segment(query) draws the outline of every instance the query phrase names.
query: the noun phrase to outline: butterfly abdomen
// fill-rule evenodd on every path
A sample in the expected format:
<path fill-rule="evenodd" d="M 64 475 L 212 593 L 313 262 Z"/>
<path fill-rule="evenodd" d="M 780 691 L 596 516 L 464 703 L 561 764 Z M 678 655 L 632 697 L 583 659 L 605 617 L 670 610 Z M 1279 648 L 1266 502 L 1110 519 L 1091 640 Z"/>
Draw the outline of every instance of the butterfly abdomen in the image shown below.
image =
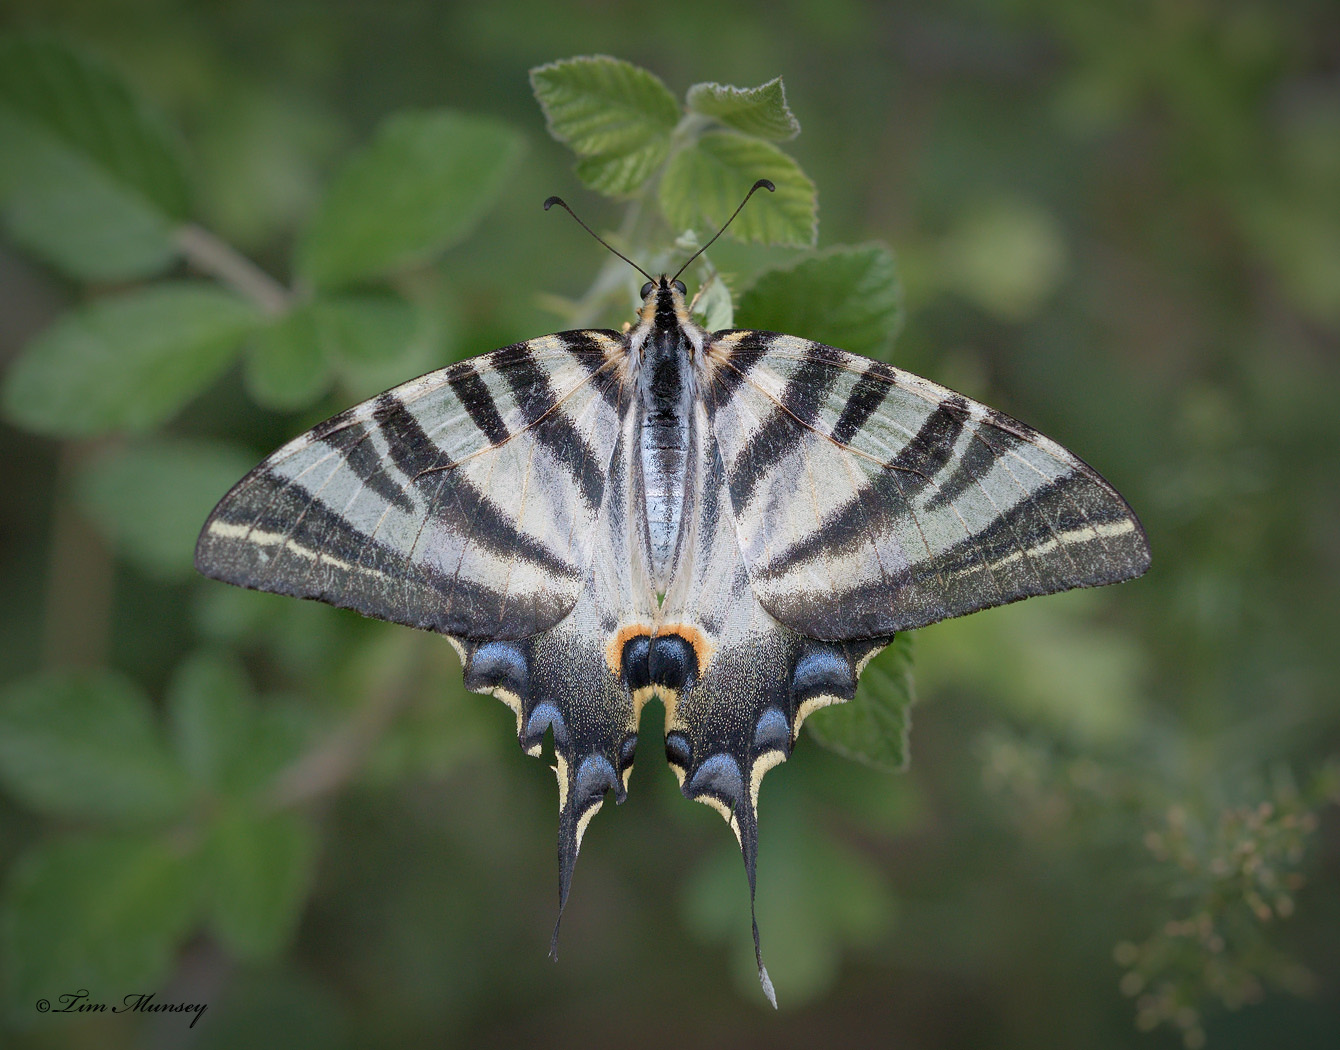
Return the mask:
<path fill-rule="evenodd" d="M 682 529 L 691 465 L 693 414 L 692 372 L 688 358 L 688 344 L 678 329 L 657 327 L 645 345 L 639 389 L 642 401 L 639 432 L 642 491 L 652 576 L 658 593 L 664 592 L 672 575 Z"/>

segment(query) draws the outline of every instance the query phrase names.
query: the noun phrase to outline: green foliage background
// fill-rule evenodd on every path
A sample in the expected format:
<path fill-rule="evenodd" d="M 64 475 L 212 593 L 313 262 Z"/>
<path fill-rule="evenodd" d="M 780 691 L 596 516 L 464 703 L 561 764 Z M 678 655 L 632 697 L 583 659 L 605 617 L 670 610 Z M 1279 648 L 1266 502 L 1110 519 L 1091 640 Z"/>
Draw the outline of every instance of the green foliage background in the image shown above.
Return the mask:
<path fill-rule="evenodd" d="M 1340 998 L 1340 690 L 1336 690 L 1340 295 L 1340 16 L 1327 3 L 789 0 L 764 12 L 755 3 L 198 4 L 177 0 L 8 0 L 0 25 L 0 366 L 3 370 L 0 530 L 0 1043 L 22 1047 L 580 1045 L 880 1045 L 992 1047 L 1332 1045 Z M 264 453 L 343 406 L 446 362 L 574 324 L 619 325 L 640 280 L 540 201 L 557 192 L 650 268 L 682 258 L 757 176 L 779 182 L 690 275 L 712 320 L 781 328 L 882 357 L 1021 416 L 1098 465 L 1142 514 L 1155 554 L 1149 577 L 1118 588 L 1041 599 L 926 629 L 872 666 L 860 707 L 815 715 L 814 733 L 762 791 L 759 919 L 782 1014 L 757 994 L 738 851 L 714 813 L 683 802 L 661 761 L 654 704 L 627 806 L 596 819 L 585 841 L 556 968 L 544 956 L 555 899 L 553 777 L 516 748 L 510 712 L 461 688 L 455 657 L 440 639 L 194 578 L 190 544 L 211 504 Z M 131 992 L 210 1005 L 193 1030 L 181 1016 L 41 1015 L 34 1004 L 83 989 L 112 1004 Z M 908 666 L 919 700 L 906 758 Z M 552 64 L 595 53 L 633 63 Z"/>

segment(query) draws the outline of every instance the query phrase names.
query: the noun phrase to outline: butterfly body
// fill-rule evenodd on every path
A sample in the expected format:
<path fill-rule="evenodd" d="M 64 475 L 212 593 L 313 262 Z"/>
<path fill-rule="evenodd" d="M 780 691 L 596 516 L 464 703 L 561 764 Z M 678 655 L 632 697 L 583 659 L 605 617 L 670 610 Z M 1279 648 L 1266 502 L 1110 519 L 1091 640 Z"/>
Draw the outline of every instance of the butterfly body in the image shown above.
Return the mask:
<path fill-rule="evenodd" d="M 692 320 L 684 303 L 682 285 L 675 288 L 664 275 L 644 295 L 644 306 L 628 339 L 638 399 L 636 425 L 640 454 L 635 485 L 643 497 L 652 582 L 658 593 L 664 593 L 669 584 L 679 547 L 693 464 L 692 451 L 696 436 L 694 405 L 697 387 L 694 368 L 708 334 Z"/>
<path fill-rule="evenodd" d="M 546 731 L 552 735 L 560 800 L 560 914 L 583 833 L 608 792 L 623 801 L 636 747 L 640 708 L 654 695 L 666 705 L 666 756 L 686 795 L 720 811 L 740 841 L 752 895 L 755 880 L 758 790 L 763 774 L 788 757 L 805 717 L 819 707 L 852 699 L 860 673 L 894 633 L 1027 596 L 1130 579 L 1148 568 L 1148 547 L 1138 520 L 1112 486 L 1066 449 L 1001 413 L 903 371 L 795 336 L 743 330 L 709 333 L 691 319 L 682 284 L 663 277 L 646 285 L 637 322 L 628 332 L 576 331 L 541 337 L 426 375 L 336 416 L 274 453 L 225 496 L 203 527 L 195 558 L 200 572 L 240 585 L 316 599 L 447 635 L 461 654 L 467 688 L 500 697 L 515 713 L 521 747 L 538 756 Z"/>

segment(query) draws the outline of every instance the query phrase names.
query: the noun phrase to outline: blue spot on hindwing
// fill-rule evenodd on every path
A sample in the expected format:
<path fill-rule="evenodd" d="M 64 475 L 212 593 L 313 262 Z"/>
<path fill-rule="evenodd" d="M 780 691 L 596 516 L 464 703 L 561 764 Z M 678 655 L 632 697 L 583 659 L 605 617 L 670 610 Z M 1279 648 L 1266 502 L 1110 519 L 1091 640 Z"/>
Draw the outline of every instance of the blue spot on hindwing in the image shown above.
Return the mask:
<path fill-rule="evenodd" d="M 601 799 L 607 791 L 614 789 L 619 785 L 613 765 L 604 755 L 592 754 L 583 759 L 573 780 L 570 798 L 575 811 L 580 812 Z"/>
<path fill-rule="evenodd" d="M 629 690 L 636 691 L 651 684 L 649 667 L 650 639 L 647 634 L 640 634 L 626 640 L 621 655 L 621 671 L 624 682 Z"/>
<path fill-rule="evenodd" d="M 692 760 L 692 746 L 687 736 L 679 731 L 672 731 L 665 736 L 665 749 L 667 761 L 672 765 L 687 771 Z"/>
<path fill-rule="evenodd" d="M 622 742 L 619 753 L 619 768 L 621 773 L 632 765 L 635 758 L 638 738 L 636 733 L 630 733 Z"/>
<path fill-rule="evenodd" d="M 697 678 L 699 671 L 695 652 L 689 641 L 677 633 L 661 634 L 651 640 L 648 664 L 650 681 L 672 690 L 681 690 Z"/>
<path fill-rule="evenodd" d="M 792 690 L 797 702 L 816 695 L 829 694 L 849 699 L 854 695 L 856 682 L 852 666 L 846 655 L 834 646 L 812 642 L 798 659 L 792 679 Z"/>
<path fill-rule="evenodd" d="M 545 730 L 552 727 L 555 745 L 566 746 L 569 741 L 567 724 L 562 714 L 554 704 L 547 702 L 536 705 L 525 725 L 523 745 L 528 748 L 540 742 Z"/>
<path fill-rule="evenodd" d="M 494 641 L 480 646 L 471 657 L 465 675 L 466 688 L 473 690 L 490 687 L 500 686 L 523 698 L 528 693 L 529 673 L 528 657 L 520 642 Z"/>
<path fill-rule="evenodd" d="M 739 764 L 731 755 L 718 753 L 706 759 L 699 767 L 685 787 L 684 793 L 692 798 L 702 794 L 712 794 L 734 807 L 743 795 L 743 779 Z"/>
<path fill-rule="evenodd" d="M 785 715 L 776 706 L 769 706 L 759 718 L 755 728 L 753 740 L 754 748 L 760 752 L 775 750 L 788 751 L 791 740 L 791 728 Z"/>

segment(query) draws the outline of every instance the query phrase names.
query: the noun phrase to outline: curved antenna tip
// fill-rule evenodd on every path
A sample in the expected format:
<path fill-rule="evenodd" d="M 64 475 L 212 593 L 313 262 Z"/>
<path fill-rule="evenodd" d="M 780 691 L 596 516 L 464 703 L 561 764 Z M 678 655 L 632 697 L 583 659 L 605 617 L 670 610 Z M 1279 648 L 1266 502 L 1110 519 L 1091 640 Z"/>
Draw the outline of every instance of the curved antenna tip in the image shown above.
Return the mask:
<path fill-rule="evenodd" d="M 545 200 L 543 207 L 545 211 L 550 210 L 552 206 L 556 205 L 565 209 L 583 229 L 613 254 L 631 266 L 645 277 L 649 282 L 654 280 L 646 271 L 613 247 L 590 228 L 571 208 L 560 196 L 551 196 Z"/>
<path fill-rule="evenodd" d="M 751 187 L 735 210 L 712 238 L 689 257 L 675 274 L 673 279 L 676 279 L 724 233 L 757 190 L 764 187 L 771 192 L 775 192 L 775 186 L 769 179 L 759 179 Z"/>

